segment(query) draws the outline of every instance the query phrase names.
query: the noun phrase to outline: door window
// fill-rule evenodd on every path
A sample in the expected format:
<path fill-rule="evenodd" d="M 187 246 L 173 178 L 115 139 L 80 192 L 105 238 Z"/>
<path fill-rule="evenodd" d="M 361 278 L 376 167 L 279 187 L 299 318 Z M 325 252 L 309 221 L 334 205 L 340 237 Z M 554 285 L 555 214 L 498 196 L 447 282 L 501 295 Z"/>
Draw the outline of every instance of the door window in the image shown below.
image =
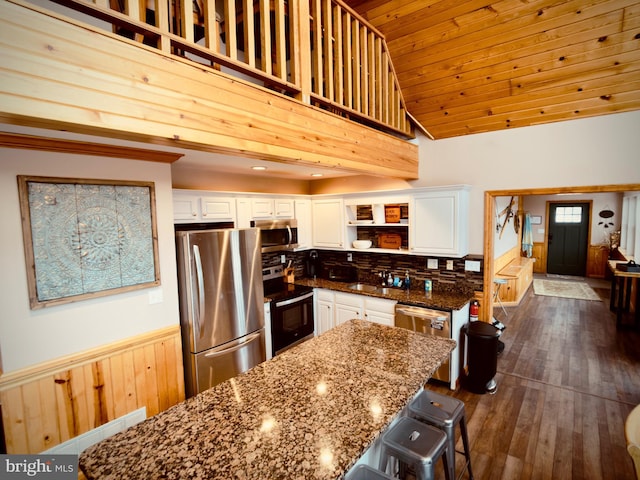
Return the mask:
<path fill-rule="evenodd" d="M 555 212 L 555 223 L 581 223 L 582 219 L 582 206 L 557 206 Z"/>

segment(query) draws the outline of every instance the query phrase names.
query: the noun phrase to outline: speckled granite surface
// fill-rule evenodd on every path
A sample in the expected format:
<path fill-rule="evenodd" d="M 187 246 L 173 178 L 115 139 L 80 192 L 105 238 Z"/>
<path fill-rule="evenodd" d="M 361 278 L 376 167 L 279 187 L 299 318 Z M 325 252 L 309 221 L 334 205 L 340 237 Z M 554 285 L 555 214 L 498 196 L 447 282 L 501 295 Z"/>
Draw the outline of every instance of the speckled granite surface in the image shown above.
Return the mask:
<path fill-rule="evenodd" d="M 390 289 L 389 293 L 383 295 L 376 292 L 357 291 L 348 288 L 349 283 L 320 279 L 308 279 L 302 278 L 294 280 L 296 284 L 339 291 L 395 300 L 401 303 L 448 311 L 460 309 L 473 298 L 473 292 L 465 293 L 453 291 L 433 291 L 428 294 L 420 290 L 414 290 L 406 291 L 401 289 L 395 288 Z"/>
<path fill-rule="evenodd" d="M 88 479 L 145 479 L 340 479 L 389 424 L 453 349 L 455 341 L 357 320 L 352 320 L 259 365 L 248 372 L 204 392 L 87 449 L 80 455 L 80 466 Z"/>

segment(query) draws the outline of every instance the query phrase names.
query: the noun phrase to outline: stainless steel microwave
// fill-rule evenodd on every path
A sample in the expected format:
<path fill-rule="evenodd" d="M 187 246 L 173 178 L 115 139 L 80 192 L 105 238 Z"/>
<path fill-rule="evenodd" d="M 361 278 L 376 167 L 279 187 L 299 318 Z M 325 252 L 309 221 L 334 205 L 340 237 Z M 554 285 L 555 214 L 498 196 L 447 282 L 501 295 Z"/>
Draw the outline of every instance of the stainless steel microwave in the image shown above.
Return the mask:
<path fill-rule="evenodd" d="M 252 221 L 251 226 L 259 228 L 261 232 L 262 252 L 290 251 L 298 247 L 298 240 L 297 221 L 294 219 L 282 219 L 278 220 L 262 220 Z"/>

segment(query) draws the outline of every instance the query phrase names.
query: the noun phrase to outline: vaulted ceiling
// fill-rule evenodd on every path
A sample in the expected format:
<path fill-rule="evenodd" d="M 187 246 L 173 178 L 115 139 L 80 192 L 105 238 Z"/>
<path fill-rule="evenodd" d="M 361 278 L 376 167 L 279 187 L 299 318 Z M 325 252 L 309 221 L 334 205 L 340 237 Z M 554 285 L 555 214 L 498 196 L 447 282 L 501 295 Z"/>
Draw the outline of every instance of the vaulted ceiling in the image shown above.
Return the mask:
<path fill-rule="evenodd" d="M 640 0 L 436 0 L 344 0 L 384 34 L 409 112 L 437 139 L 640 109 Z"/>

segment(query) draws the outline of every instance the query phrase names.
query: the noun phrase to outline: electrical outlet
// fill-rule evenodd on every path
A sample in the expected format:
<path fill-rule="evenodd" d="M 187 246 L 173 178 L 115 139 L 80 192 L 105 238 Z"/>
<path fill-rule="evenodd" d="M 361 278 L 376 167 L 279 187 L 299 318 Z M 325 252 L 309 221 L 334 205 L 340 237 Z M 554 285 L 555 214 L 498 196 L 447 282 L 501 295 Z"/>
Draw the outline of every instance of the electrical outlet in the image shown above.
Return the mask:
<path fill-rule="evenodd" d="M 446 263 L 446 269 L 448 270 L 452 270 L 454 269 L 454 265 L 453 260 L 447 260 Z"/>
<path fill-rule="evenodd" d="M 352 262 L 353 261 L 352 254 L 350 251 L 348 254 L 347 252 L 347 260 L 348 262 Z"/>
<path fill-rule="evenodd" d="M 286 256 L 287 255 L 283 254 L 281 256 L 281 263 L 284 264 L 286 263 Z"/>
<path fill-rule="evenodd" d="M 427 259 L 427 268 L 430 269 L 438 269 L 438 259 Z"/>

